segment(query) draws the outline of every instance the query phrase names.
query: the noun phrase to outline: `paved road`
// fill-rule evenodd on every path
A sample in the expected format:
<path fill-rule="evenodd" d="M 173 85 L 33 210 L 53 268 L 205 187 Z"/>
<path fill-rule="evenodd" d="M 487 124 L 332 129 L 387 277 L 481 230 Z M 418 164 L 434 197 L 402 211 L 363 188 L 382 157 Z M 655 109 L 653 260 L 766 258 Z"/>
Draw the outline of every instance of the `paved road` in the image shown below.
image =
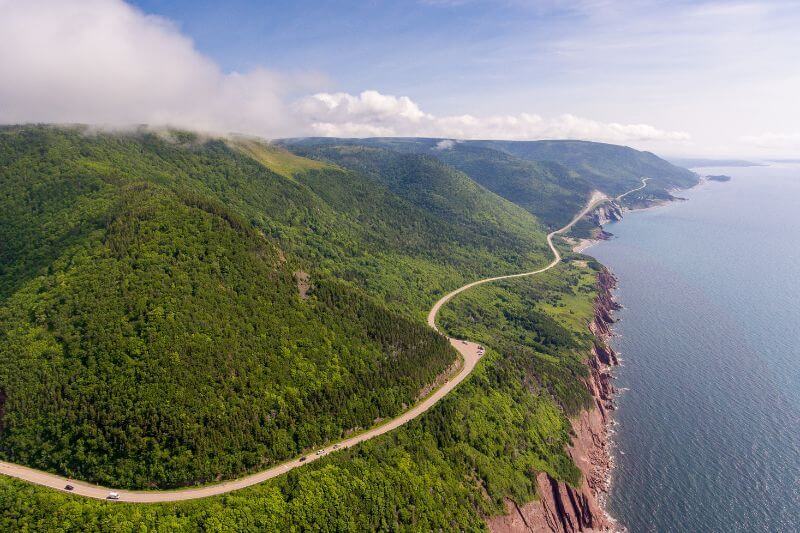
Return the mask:
<path fill-rule="evenodd" d="M 106 499 L 110 491 L 118 492 L 120 501 L 142 503 L 170 502 L 202 498 L 226 493 L 254 485 L 278 476 L 300 466 L 314 461 L 339 449 L 347 448 L 388 432 L 419 416 L 445 396 L 471 373 L 480 358 L 477 343 L 463 343 L 451 339 L 451 343 L 463 355 L 463 363 L 457 375 L 449 380 L 425 399 L 397 417 L 361 433 L 336 443 L 337 449 L 330 446 L 324 449 L 310 452 L 304 461 L 298 458 L 257 473 L 233 480 L 200 487 L 173 490 L 143 491 L 118 490 L 69 479 L 49 473 L 10 463 L 0 461 L 0 473 L 33 483 L 64 491 L 64 487 L 68 484 L 73 486 L 72 493 L 91 498 Z"/>
<path fill-rule="evenodd" d="M 451 391 L 471 373 L 480 359 L 479 345 L 468 341 L 449 338 L 450 342 L 463 357 L 463 364 L 458 373 L 425 399 L 397 417 L 357 435 L 350 437 L 324 449 L 313 451 L 306 456 L 285 462 L 263 471 L 233 480 L 200 487 L 173 490 L 145 491 L 116 490 L 71 479 L 11 463 L 0 461 L 0 473 L 36 484 L 63 491 L 67 483 L 73 486 L 72 494 L 98 499 L 106 499 L 110 491 L 118 493 L 120 501 L 139 503 L 169 502 L 196 499 L 227 493 L 263 482 L 314 461 L 339 449 L 347 448 L 386 433 L 421 415 Z M 463 286 L 442 297 L 432 308 L 427 318 L 428 325 L 439 332 L 435 319 L 442 305 L 463 291 L 478 285 L 498 280 L 535 275 L 546 271 L 557 265 L 562 257 L 552 241 L 554 236 L 567 231 L 580 219 L 599 204 L 609 200 L 607 196 L 599 192 L 594 192 L 585 208 L 572 219 L 565 227 L 547 234 L 547 242 L 554 256 L 553 261 L 543 268 L 528 272 L 482 279 Z"/>
<path fill-rule="evenodd" d="M 506 279 L 535 275 L 546 271 L 557 265 L 561 259 L 561 254 L 555 246 L 552 240 L 554 236 L 567 231 L 589 212 L 600 204 L 609 200 L 607 196 L 602 193 L 595 191 L 584 209 L 579 212 L 568 224 L 561 228 L 552 232 L 547 235 L 547 242 L 555 258 L 546 266 L 537 270 L 521 273 L 487 278 L 476 281 L 463 286 L 449 293 L 436 302 L 429 313 L 427 319 L 428 325 L 437 331 L 439 330 L 435 323 L 435 319 L 442 305 L 458 294 L 472 287 L 490 282 Z"/>
<path fill-rule="evenodd" d="M 639 187 L 628 191 L 614 198 L 615 202 L 620 200 L 626 196 L 634 192 L 641 190 L 645 188 L 647 184 L 647 181 L 651 179 L 652 178 L 643 177 L 645 178 L 641 178 L 642 185 Z"/>

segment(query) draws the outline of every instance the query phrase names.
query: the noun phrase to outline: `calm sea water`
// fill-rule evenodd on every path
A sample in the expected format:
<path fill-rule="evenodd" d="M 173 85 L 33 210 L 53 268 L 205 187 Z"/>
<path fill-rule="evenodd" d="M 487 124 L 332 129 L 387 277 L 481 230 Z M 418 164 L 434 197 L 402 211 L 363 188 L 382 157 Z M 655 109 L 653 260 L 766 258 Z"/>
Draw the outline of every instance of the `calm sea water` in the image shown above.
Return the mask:
<path fill-rule="evenodd" d="M 680 194 L 690 200 L 647 211 L 628 213 L 622 222 L 607 227 L 617 237 L 587 250 L 614 271 L 619 279 L 617 297 L 624 306 L 615 329 L 620 335 L 614 342 L 624 361 L 616 385 L 627 389 L 620 395 L 615 440 L 616 467 L 608 509 L 632 532 L 662 531 L 727 532 L 800 532 L 800 165 L 776 165 L 768 167 L 701 169 L 705 173 L 725 173 L 735 178 L 729 183 L 708 183 Z"/>

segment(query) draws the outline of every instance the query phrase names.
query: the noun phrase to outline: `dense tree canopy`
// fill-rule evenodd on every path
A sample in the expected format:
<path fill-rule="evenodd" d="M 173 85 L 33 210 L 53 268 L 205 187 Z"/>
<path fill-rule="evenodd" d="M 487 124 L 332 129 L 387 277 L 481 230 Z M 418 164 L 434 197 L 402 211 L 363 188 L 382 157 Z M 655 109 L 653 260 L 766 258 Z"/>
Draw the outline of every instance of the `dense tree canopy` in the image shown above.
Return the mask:
<path fill-rule="evenodd" d="M 0 381 L 4 394 L 2 452 L 9 459 L 115 485 L 134 486 L 171 486 L 235 474 L 298 454 L 302 449 L 342 435 L 346 429 L 371 425 L 376 418 L 397 414 L 455 358 L 446 343 L 420 324 L 382 309 L 338 282 L 318 280 L 307 301 L 301 300 L 290 271 L 277 261 L 275 249 L 258 236 L 237 231 L 224 220 L 184 204 L 148 185 L 127 197 L 107 227 L 66 252 L 42 275 L 8 298 L 0 311 Z"/>
<path fill-rule="evenodd" d="M 0 456 L 8 460 L 116 486 L 167 487 L 217 480 L 265 466 L 399 412 L 456 359 L 455 351 L 423 323 L 426 310 L 443 292 L 480 277 L 519 271 L 550 262 L 544 228 L 527 207 L 515 205 L 436 157 L 385 146 L 317 147 L 314 161 L 253 141 L 208 139 L 184 132 L 110 134 L 45 127 L 12 127 L 0 131 Z M 482 528 L 482 516 L 503 511 L 504 497 L 523 502 L 535 497 L 536 471 L 575 485 L 581 476 L 565 451 L 570 438 L 569 417 L 589 404 L 583 382 L 596 275 L 592 265 L 563 264 L 545 275 L 479 287 L 460 295 L 442 310 L 441 325 L 454 334 L 483 342 L 490 349 L 472 376 L 422 417 L 388 434 L 249 489 L 201 501 L 149 506 L 107 505 L 0 478 L 0 530 L 302 530 L 473 530 Z M 564 181 L 546 200 L 551 207 L 569 186 Z M 489 164 L 478 150 L 475 165 Z"/>
<path fill-rule="evenodd" d="M 625 205 L 645 204 L 649 200 L 671 199 L 670 189 L 691 187 L 699 181 L 697 175 L 689 170 L 678 167 L 652 154 L 627 147 L 595 142 L 558 140 L 528 141 L 473 140 L 461 141 L 425 138 L 380 138 L 358 139 L 309 138 L 281 141 L 290 149 L 299 154 L 323 160 L 331 160 L 349 166 L 355 162 L 351 156 L 356 147 L 388 150 L 397 154 L 415 154 L 438 160 L 464 173 L 477 183 L 530 212 L 552 230 L 565 225 L 585 203 L 594 188 L 614 197 L 639 185 L 642 177 L 650 177 L 647 190 L 624 197 Z"/>

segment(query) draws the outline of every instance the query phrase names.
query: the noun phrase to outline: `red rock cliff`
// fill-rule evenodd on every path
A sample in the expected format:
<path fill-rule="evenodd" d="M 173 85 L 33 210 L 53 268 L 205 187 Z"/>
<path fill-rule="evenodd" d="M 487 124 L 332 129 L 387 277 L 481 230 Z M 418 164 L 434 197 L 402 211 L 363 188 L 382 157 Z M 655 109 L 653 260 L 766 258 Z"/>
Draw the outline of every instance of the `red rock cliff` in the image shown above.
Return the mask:
<path fill-rule="evenodd" d="M 539 499 L 521 506 L 510 500 L 506 502 L 506 515 L 488 518 L 487 523 L 490 530 L 497 533 L 516 532 L 554 532 L 563 533 L 605 531 L 614 531 L 618 528 L 602 507 L 602 501 L 608 489 L 608 476 L 612 465 L 608 448 L 608 437 L 609 411 L 613 409 L 613 398 L 615 391 L 612 383 L 611 368 L 619 363 L 616 355 L 608 343 L 611 333 L 610 326 L 613 322 L 612 312 L 620 308 L 610 293 L 617 281 L 610 272 L 605 269 L 598 274 L 598 294 L 595 304 L 595 317 L 589 327 L 595 335 L 595 342 L 587 363 L 591 372 L 585 383 L 594 400 L 594 408 L 584 411 L 572 421 L 575 434 L 569 453 L 582 473 L 581 485 L 577 489 L 551 478 L 545 473 L 537 474 L 537 488 Z"/>

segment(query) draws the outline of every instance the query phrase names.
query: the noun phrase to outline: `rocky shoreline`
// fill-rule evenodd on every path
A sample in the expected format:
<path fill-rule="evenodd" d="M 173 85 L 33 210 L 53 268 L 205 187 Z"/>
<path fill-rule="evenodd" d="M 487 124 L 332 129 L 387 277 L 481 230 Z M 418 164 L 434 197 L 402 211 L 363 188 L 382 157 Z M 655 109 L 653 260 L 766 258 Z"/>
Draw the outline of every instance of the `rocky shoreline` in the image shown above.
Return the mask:
<path fill-rule="evenodd" d="M 589 248 L 599 242 L 610 239 L 614 235 L 604 230 L 604 226 L 609 223 L 620 221 L 623 217 L 624 213 L 630 211 L 639 211 L 668 205 L 677 201 L 684 201 L 687 199 L 673 195 L 680 190 L 669 190 L 670 198 L 646 199 L 623 207 L 615 201 L 600 207 L 586 216 L 596 225 L 596 230 L 592 237 L 588 238 L 572 239 L 567 238 L 566 240 L 570 245 L 573 252 L 578 253 L 582 253 Z M 703 182 L 702 178 L 698 184 Z"/>
<path fill-rule="evenodd" d="M 594 408 L 582 411 L 578 417 L 571 420 L 575 436 L 568 451 L 582 474 L 581 486 L 576 489 L 555 480 L 544 473 L 537 474 L 537 492 L 539 499 L 520 506 L 512 501 L 506 501 L 506 515 L 493 517 L 487 520 L 487 525 L 491 531 L 498 533 L 525 532 L 547 533 L 600 532 L 617 532 L 626 530 L 604 510 L 614 464 L 610 451 L 611 413 L 615 408 L 614 399 L 617 391 L 613 385 L 613 368 L 620 363 L 609 341 L 612 335 L 613 312 L 622 308 L 614 299 L 612 292 L 618 281 L 609 270 L 604 267 L 598 275 L 598 293 L 595 303 L 595 316 L 589 327 L 596 339 L 587 363 L 591 373 L 585 383 L 594 400 Z M 592 238 L 567 241 L 577 254 L 596 244 L 613 236 L 602 228 L 607 223 L 621 220 L 625 212 L 649 209 L 687 199 L 673 195 L 681 190 L 669 190 L 670 198 L 648 199 L 623 207 L 615 202 L 602 206 L 588 215 L 600 230 Z M 701 178 L 697 185 L 707 181 Z"/>
<path fill-rule="evenodd" d="M 609 430 L 612 422 L 610 413 L 614 408 L 614 396 L 616 391 L 613 385 L 612 368 L 618 364 L 617 356 L 609 344 L 614 311 L 620 309 L 611 292 L 616 287 L 616 279 L 611 272 L 604 268 L 598 275 L 598 295 L 595 301 L 595 316 L 589 327 L 596 338 L 587 362 L 590 372 L 585 382 L 594 399 L 594 408 L 584 411 L 571 421 L 575 435 L 568 451 L 582 473 L 581 487 L 574 488 L 563 482 L 556 481 L 545 473 L 537 474 L 537 492 L 540 498 L 521 506 L 509 499 L 506 503 L 506 515 L 488 518 L 487 524 L 490 530 L 497 533 L 526 531 L 531 532 L 608 532 L 621 530 L 616 522 L 604 509 L 605 498 L 609 489 L 613 461 L 610 452 Z"/>

